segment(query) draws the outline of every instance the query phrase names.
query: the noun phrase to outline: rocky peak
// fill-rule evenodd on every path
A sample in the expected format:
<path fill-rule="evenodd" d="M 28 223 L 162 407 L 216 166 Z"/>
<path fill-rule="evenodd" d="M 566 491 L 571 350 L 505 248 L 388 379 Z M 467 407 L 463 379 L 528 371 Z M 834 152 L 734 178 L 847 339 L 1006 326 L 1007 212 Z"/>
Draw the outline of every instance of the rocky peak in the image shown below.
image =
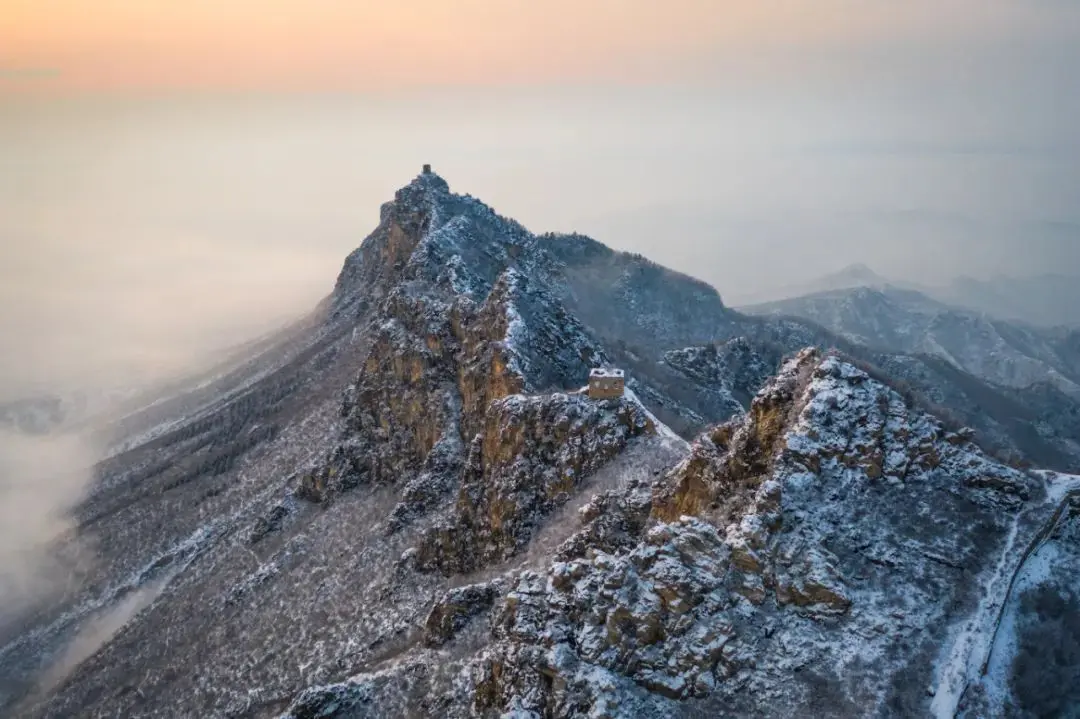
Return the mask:
<path fill-rule="evenodd" d="M 485 295 L 498 272 L 505 268 L 509 254 L 501 245 L 511 245 L 528 233 L 516 223 L 498 216 L 487 206 L 472 198 L 451 193 L 447 182 L 436 173 L 422 173 L 396 192 L 393 200 L 381 205 L 379 225 L 345 261 L 333 294 L 335 305 L 361 300 L 366 305 L 383 297 L 389 289 L 406 280 L 421 280 L 434 285 L 441 281 L 449 283 L 451 292 L 464 292 L 478 299 Z M 468 287 L 469 280 L 481 282 L 479 287 Z"/>
<path fill-rule="evenodd" d="M 1027 501 L 1042 513 L 1040 481 L 984 457 L 966 435 L 952 433 L 841 357 L 807 349 L 788 361 L 775 379 L 757 395 L 747 416 L 707 432 L 695 442 L 691 455 L 651 490 L 638 485 L 600 495 L 580 511 L 585 527 L 564 543 L 545 572 L 522 572 L 492 609 L 491 642 L 470 668 L 475 711 L 519 711 L 541 715 L 662 716 L 727 711 L 754 716 L 780 705 L 792 716 L 825 700 L 837 715 L 884 711 L 925 715 L 940 633 L 970 612 L 987 577 L 1000 576 L 1002 553 L 1014 565 L 1013 528 Z M 698 704 L 670 704 L 696 697 Z"/>
<path fill-rule="evenodd" d="M 382 207 L 379 225 L 346 262 L 331 302 L 332 313 L 290 357 L 286 372 L 255 379 L 241 401 L 219 403 L 154 446 L 172 452 L 117 465 L 140 495 L 117 494 L 95 518 L 123 550 L 101 593 L 0 650 L 27 668 L 69 632 L 167 566 L 177 579 L 40 705 L 42 716 L 65 716 L 108 699 L 107 713 L 136 716 L 176 705 L 207 716 L 355 717 L 384 716 L 851 716 L 1000 715 L 1002 688 L 976 676 L 985 661 L 1002 672 L 1012 649 L 995 649 L 998 626 L 1027 632 L 1012 585 L 1074 562 L 1045 557 L 1075 545 L 1075 511 L 1067 504 L 1080 482 L 1005 467 L 927 412 L 915 397 L 841 354 L 801 348 L 837 339 L 805 321 L 748 319 L 726 309 L 713 288 L 578 235 L 537 236 L 425 171 Z M 626 395 L 598 402 L 579 392 L 593 366 L 626 368 Z M 280 404 L 280 432 L 254 446 L 236 443 L 233 415 L 252 423 Z M 173 472 L 205 444 L 213 450 L 213 485 L 198 470 Z M 146 553 L 146 540 L 164 532 L 195 539 L 161 555 Z M 687 437 L 706 427 L 689 446 L 662 421 L 674 416 Z"/>
<path fill-rule="evenodd" d="M 996 484 L 1025 496 L 1028 482 L 1020 472 L 987 459 L 972 442 L 973 433 L 947 431 L 941 421 L 911 405 L 898 393 L 837 354 L 806 349 L 784 364 L 776 377 L 757 394 L 746 417 L 715 428 L 698 439 L 689 458 L 675 472 L 655 511 L 661 516 L 707 513 L 707 508 L 715 508 L 717 497 L 730 498 L 735 485 L 748 482 L 756 484 L 779 468 L 801 468 L 813 475 L 821 473 L 823 464 L 833 463 L 845 470 L 858 468 L 871 480 L 899 486 L 915 477 L 927 478 L 948 462 L 950 474 L 980 485 Z"/>
<path fill-rule="evenodd" d="M 380 224 L 346 263 L 342 277 L 368 278 L 354 290 L 370 306 L 370 348 L 342 406 L 347 429 L 339 446 L 321 467 L 302 478 L 299 494 L 324 503 L 342 491 L 365 484 L 391 484 L 401 488 L 401 501 L 389 517 L 391 529 L 431 512 L 458 487 L 460 517 L 445 520 L 448 545 L 424 554 L 442 558 L 453 548 L 456 559 L 432 558 L 426 565 L 471 569 L 515 551 L 539 517 L 560 503 L 580 482 L 642 433 L 655 433 L 651 416 L 637 401 L 626 400 L 607 406 L 573 394 L 586 382 L 590 369 L 610 361 L 588 329 L 566 309 L 556 291 L 558 263 L 519 225 L 470 197 L 454 195 L 437 175 L 423 173 L 384 206 Z M 485 529 L 477 529 L 477 509 L 484 507 Z M 531 515 L 519 521 L 510 518 L 514 512 Z M 489 539 L 468 542 L 477 531 Z M 346 292 L 351 281 L 339 281 L 339 289 Z"/>
<path fill-rule="evenodd" d="M 887 281 L 885 280 L 868 266 L 864 263 L 853 263 L 843 268 L 832 275 L 837 281 L 846 281 L 852 283 L 852 286 L 860 285 L 865 287 L 882 286 L 886 285 Z"/>
<path fill-rule="evenodd" d="M 1001 578 L 1021 565 L 1016 533 L 1036 534 L 1040 522 L 1057 517 L 1042 480 L 988 459 L 971 441 L 971 432 L 953 432 L 837 353 L 807 349 L 792 356 L 754 398 L 747 413 L 700 435 L 685 459 L 651 485 L 636 480 L 598 494 L 578 511 L 582 527 L 559 546 L 550 562 L 449 591 L 427 616 L 427 645 L 453 649 L 474 622 L 486 639 L 457 666 L 449 683 L 414 677 L 407 685 L 464 715 L 498 713 L 626 717 L 713 714 L 761 715 L 780 705 L 792 716 L 826 703 L 836 715 L 927 714 L 931 701 L 955 708 L 967 676 L 968 656 L 992 638 L 940 640 L 969 619 L 985 632 L 1001 602 Z M 571 488 L 566 470 L 596 451 L 548 433 L 552 427 L 574 428 L 593 415 L 632 431 L 634 407 L 607 408 L 568 396 L 510 397 L 494 402 L 484 436 L 476 438 L 452 519 L 424 535 L 417 566 L 453 572 L 470 571 L 519 551 L 552 508 L 552 493 Z M 309 705 L 362 694 L 383 712 L 402 710 L 392 697 L 407 674 L 359 677 L 305 697 Z M 605 435 L 604 453 L 620 451 L 625 431 Z M 531 436 L 547 449 L 522 452 Z M 536 482 L 532 460 L 545 468 Z M 396 689 L 373 690 L 384 681 Z"/>
<path fill-rule="evenodd" d="M 770 473 L 778 452 L 778 443 L 792 421 L 807 375 L 820 360 L 817 350 L 805 350 L 783 366 L 778 376 L 757 394 L 746 417 L 728 422 L 705 433 L 694 442 L 690 456 L 672 473 L 672 481 L 662 488 L 653 511 L 658 518 L 671 520 L 685 514 L 701 515 L 714 512 L 729 520 L 742 508 L 748 497 Z"/>

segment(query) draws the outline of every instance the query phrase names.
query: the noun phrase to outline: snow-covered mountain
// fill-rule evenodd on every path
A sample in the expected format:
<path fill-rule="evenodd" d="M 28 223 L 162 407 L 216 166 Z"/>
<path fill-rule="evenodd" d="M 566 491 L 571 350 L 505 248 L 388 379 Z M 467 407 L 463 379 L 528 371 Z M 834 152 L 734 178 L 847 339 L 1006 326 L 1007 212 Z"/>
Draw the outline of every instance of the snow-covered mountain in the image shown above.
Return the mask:
<path fill-rule="evenodd" d="M 1077 611 L 1075 477 L 1019 469 L 1022 460 L 1066 470 L 1080 458 L 1076 418 L 1039 414 L 1057 388 L 1030 401 L 933 357 L 862 347 L 810 321 L 745 316 L 724 306 L 713 287 L 578 235 L 537 235 L 425 171 L 382 206 L 379 225 L 346 260 L 332 293 L 313 315 L 201 383 L 124 419 L 125 442 L 99 468 L 94 490 L 77 511 L 77 529 L 61 549 L 93 537 L 97 571 L 0 626 L 0 713 L 14 716 L 443 717 L 979 716 L 1053 711 L 1078 699 L 1073 682 L 1038 687 L 1026 661 L 1073 672 L 1053 643 L 1076 640 L 1067 618 Z M 625 367 L 628 390 L 620 399 L 596 401 L 579 392 L 592 366 Z"/>
<path fill-rule="evenodd" d="M 863 287 L 817 294 L 746 308 L 747 312 L 777 316 L 793 316 L 812 320 L 854 342 L 883 350 L 936 356 L 989 382 L 1006 387 L 1021 389 L 1047 381 L 1065 393 L 1080 398 L 1080 331 L 1066 328 L 1044 329 L 953 308 L 918 292 L 888 286 L 878 289 Z"/>
<path fill-rule="evenodd" d="M 861 287 L 878 288 L 896 286 L 897 283 L 882 276 L 864 263 L 855 263 L 846 266 L 837 271 L 801 282 L 768 289 L 740 297 L 740 306 L 747 305 L 763 304 L 790 298 Z"/>
<path fill-rule="evenodd" d="M 1046 274 L 1030 277 L 1000 276 L 987 280 L 961 276 L 943 284 L 926 284 L 884 277 L 863 263 L 855 263 L 835 272 L 803 282 L 768 290 L 741 298 L 740 308 L 751 312 L 812 296 L 836 294 L 859 289 L 875 290 L 900 296 L 908 292 L 922 297 L 907 296 L 906 301 L 920 303 L 928 300 L 958 311 L 986 315 L 993 318 L 1042 328 L 1067 327 L 1080 328 L 1080 276 L 1073 274 Z"/>

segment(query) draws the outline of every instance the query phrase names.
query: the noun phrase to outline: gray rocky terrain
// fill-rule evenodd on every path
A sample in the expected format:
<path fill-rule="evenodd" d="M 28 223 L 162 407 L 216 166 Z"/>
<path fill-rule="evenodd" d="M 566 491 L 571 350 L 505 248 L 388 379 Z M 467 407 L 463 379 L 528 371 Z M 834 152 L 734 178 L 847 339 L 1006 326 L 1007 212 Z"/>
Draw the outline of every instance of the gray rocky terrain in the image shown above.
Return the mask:
<path fill-rule="evenodd" d="M 113 426 L 115 443 L 59 552 L 86 546 L 95 559 L 85 578 L 0 627 L 0 714 L 33 717 L 313 717 L 1047 716 L 1076 706 L 1071 689 L 1050 690 L 1076 673 L 1076 563 L 1077 418 L 1055 410 L 1061 388 L 1048 380 L 1034 399 L 925 354 L 865 345 L 807 320 L 747 316 L 727 308 L 710 286 L 579 235 L 537 235 L 425 172 L 383 205 L 378 226 L 346 260 L 332 293 L 314 314 L 203 379 Z M 628 390 L 622 398 L 596 401 L 581 392 L 590 367 L 625 367 Z"/>

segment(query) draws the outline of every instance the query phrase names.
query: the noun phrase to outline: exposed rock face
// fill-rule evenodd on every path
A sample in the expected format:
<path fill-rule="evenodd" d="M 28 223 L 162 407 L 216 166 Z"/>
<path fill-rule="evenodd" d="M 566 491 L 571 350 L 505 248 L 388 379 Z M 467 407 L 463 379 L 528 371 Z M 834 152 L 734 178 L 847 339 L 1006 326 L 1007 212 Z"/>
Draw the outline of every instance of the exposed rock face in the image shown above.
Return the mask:
<path fill-rule="evenodd" d="M 494 620 L 493 647 L 483 659 L 481 679 L 476 688 L 476 709 L 515 709 L 560 716 L 618 711 L 619 697 L 604 694 L 623 674 L 645 690 L 673 700 L 707 693 L 715 687 L 714 673 L 733 630 L 716 616 L 734 603 L 724 588 L 724 572 L 730 553 L 716 529 L 694 518 L 652 527 L 629 552 L 554 563 L 547 574 L 524 573 L 502 603 Z M 612 675 L 608 680 L 591 677 L 593 673 Z"/>
<path fill-rule="evenodd" d="M 854 707 L 918 706 L 925 701 L 924 684 L 904 686 L 899 677 L 934 642 L 919 638 L 923 626 L 948 622 L 974 589 L 957 574 L 959 567 L 975 575 L 992 567 L 1008 533 L 1011 513 L 1037 486 L 1032 478 L 987 460 L 968 442 L 952 438 L 936 421 L 907 407 L 898 395 L 841 360 L 807 351 L 794 358 L 756 399 L 745 419 L 699 438 L 690 456 L 648 495 L 631 487 L 620 497 L 602 496 L 582 512 L 587 526 L 567 543 L 546 573 L 524 572 L 493 615 L 492 646 L 484 652 L 474 698 L 476 710 L 520 710 L 546 715 L 635 716 L 645 705 L 662 714 L 678 710 L 643 704 L 639 690 L 670 699 L 707 697 L 720 690 L 756 716 L 781 696 L 793 709 L 813 704 L 814 681 L 836 686 L 840 715 L 857 713 Z M 874 494 L 889 495 L 888 503 L 918 501 L 927 512 L 919 519 L 882 508 Z M 813 665 L 816 679 L 803 681 L 791 670 Z M 844 657 L 855 638 L 863 650 Z M 821 671 L 837 662 L 845 669 Z M 650 504 L 653 522 L 643 519 Z"/>
<path fill-rule="evenodd" d="M 508 558 L 529 541 L 532 530 L 575 491 L 579 482 L 621 451 L 633 437 L 656 430 L 641 406 L 629 400 L 593 401 L 583 396 L 558 394 L 538 397 L 512 396 L 491 403 L 483 432 L 473 441 L 456 506 L 449 523 L 430 530 L 420 548 L 419 567 L 437 568 L 446 573 L 468 573 L 490 563 Z"/>
<path fill-rule="evenodd" d="M 1025 462 L 1068 472 L 1080 471 L 1080 455 L 1075 439 L 1075 418 L 1080 412 L 1080 403 L 1044 382 L 1024 390 L 996 386 L 966 372 L 940 356 L 881 351 L 851 342 L 809 321 L 789 318 L 771 318 L 755 322 L 748 319 L 740 329 L 761 353 L 774 345 L 792 353 L 808 346 L 840 350 L 878 378 L 886 378 L 907 398 L 917 401 L 920 407 L 956 426 L 970 426 L 977 430 L 980 445 L 1013 464 Z"/>
<path fill-rule="evenodd" d="M 1026 693 L 998 689 L 1027 675 L 1007 668 L 995 685 L 972 676 L 999 616 L 1022 616 L 1018 637 L 1040 636 L 1038 612 L 1026 610 L 1010 579 L 1041 566 L 1072 567 L 1046 558 L 1047 546 L 1064 553 L 1076 543 L 1061 502 L 1075 482 L 1017 470 L 986 457 L 968 432 L 924 412 L 932 401 L 977 419 L 1012 444 L 1043 419 L 1012 423 L 978 379 L 920 357 L 866 351 L 856 357 L 803 347 L 842 344 L 836 336 L 805 321 L 748 319 L 726 309 L 713 288 L 577 235 L 538 236 L 425 173 L 383 206 L 379 226 L 347 260 L 322 318 L 227 381 L 230 392 L 103 467 L 102 487 L 80 515 L 106 551 L 100 582 L 43 609 L 1 652 L 0 708 L 16 716 L 68 716 L 81 711 L 121 716 L 374 717 L 921 716 L 1002 707 Z M 126 595 L 148 602 L 64 681 L 36 694 L 35 667 L 64 657 L 66 644 L 97 617 L 109 617 Z M 596 402 L 578 393 L 593 365 L 626 367 L 626 396 Z M 887 363 L 915 387 L 896 391 L 876 368 Z M 1067 454 L 1059 421 L 1038 446 Z M 990 653 L 992 664 L 1012 667 L 1019 653 Z"/>
<path fill-rule="evenodd" d="M 347 262 L 336 291 L 339 296 L 371 285 L 386 292 L 373 321 L 373 344 L 343 408 L 348 428 L 343 442 L 321 469 L 303 479 L 300 494 L 319 502 L 361 483 L 402 485 L 402 501 L 392 513 L 392 528 L 427 513 L 462 480 L 474 488 L 481 480 L 477 468 L 496 462 L 490 455 L 507 425 L 521 419 L 510 405 L 492 404 L 522 392 L 545 392 L 579 387 L 591 368 L 608 360 L 583 326 L 542 283 L 551 261 L 522 227 L 498 217 L 475 201 L 451 195 L 440 177 L 424 174 L 384 207 L 381 227 Z M 582 441 L 586 424 L 602 435 L 607 432 L 599 416 L 578 417 L 592 408 L 586 402 L 571 401 L 575 436 L 566 436 L 560 424 L 551 441 Z M 567 457 L 559 472 L 590 472 L 614 452 L 601 440 L 590 457 Z M 540 401 L 550 412 L 532 420 L 534 433 L 544 432 L 543 422 L 558 422 L 566 396 Z M 502 451 L 504 464 L 529 449 L 520 444 Z M 553 451 L 548 449 L 525 463 L 542 464 Z M 482 435 L 480 454 L 473 447 Z M 502 523 L 497 511 L 491 521 Z M 641 424 L 640 413 L 630 424 Z"/>
<path fill-rule="evenodd" d="M 993 618 L 983 605 L 1001 606 L 1001 578 L 1018 568 L 1017 533 L 1031 533 L 1054 512 L 1042 480 L 986 459 L 965 434 L 954 433 L 845 360 L 808 349 L 787 362 L 742 418 L 697 439 L 689 457 L 651 487 L 637 483 L 599 495 L 581 509 L 582 529 L 563 543 L 548 566 L 516 571 L 490 613 L 487 645 L 454 666 L 449 680 L 428 675 L 412 680 L 452 717 L 512 713 L 530 716 L 665 716 L 684 715 L 796 716 L 823 706 L 836 716 L 926 715 L 934 698 L 957 709 L 960 693 L 949 670 L 958 651 L 964 667 L 993 634 L 948 639 L 971 616 Z M 490 584 L 449 597 L 432 613 L 428 627 L 439 643 L 489 602 Z M 399 691 L 407 659 L 386 674 L 353 678 L 350 690 L 374 692 L 370 711 L 405 710 L 376 685 L 385 681 Z"/>
<path fill-rule="evenodd" d="M 700 515 L 707 510 L 718 512 L 727 520 L 744 504 L 746 492 L 754 492 L 771 471 L 777 439 L 792 419 L 799 383 L 818 359 L 816 351 L 806 351 L 784 367 L 777 379 L 760 392 L 752 404 L 748 416 L 742 421 L 720 426 L 707 433 L 696 442 L 675 483 L 666 488 L 659 497 L 654 511 L 659 518 L 674 519 L 685 514 Z"/>
<path fill-rule="evenodd" d="M 433 606 L 425 622 L 425 642 L 428 646 L 435 647 L 441 646 L 453 638 L 474 617 L 489 611 L 496 598 L 503 593 L 503 588 L 499 582 L 490 582 L 480 584 L 458 587 L 451 590 Z"/>

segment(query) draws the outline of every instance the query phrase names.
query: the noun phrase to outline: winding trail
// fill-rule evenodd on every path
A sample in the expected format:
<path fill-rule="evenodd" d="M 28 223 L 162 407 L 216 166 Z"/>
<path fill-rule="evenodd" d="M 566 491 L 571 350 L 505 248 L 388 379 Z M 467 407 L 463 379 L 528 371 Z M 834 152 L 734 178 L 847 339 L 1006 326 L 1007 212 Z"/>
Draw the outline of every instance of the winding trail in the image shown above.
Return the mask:
<path fill-rule="evenodd" d="M 1072 499 L 1080 496 L 1080 478 L 1077 478 L 1077 486 L 1066 492 L 1057 505 L 1051 518 L 1045 523 L 1031 540 L 1010 580 L 1004 599 L 1001 610 L 998 615 L 991 638 L 991 650 L 983 664 L 980 674 L 985 677 L 992 658 L 992 650 L 1004 615 L 1018 577 L 1021 573 L 1029 559 L 1044 545 L 1060 523 Z"/>
<path fill-rule="evenodd" d="M 1047 496 L 1042 504 L 1016 514 L 998 563 L 993 572 L 983 583 L 982 599 L 953 644 L 948 659 L 940 673 L 931 707 L 931 715 L 939 719 L 955 719 L 959 712 L 962 699 L 970 686 L 979 682 L 986 674 L 989 668 L 998 633 L 1017 579 L 1028 561 L 1048 539 L 1061 520 L 1071 500 L 1080 496 L 1080 476 L 1043 472 L 1039 474 L 1047 483 Z M 1022 519 L 1034 512 L 1044 512 L 1048 504 L 1054 507 L 1047 519 L 1042 522 L 1015 563 L 1011 561 Z"/>

